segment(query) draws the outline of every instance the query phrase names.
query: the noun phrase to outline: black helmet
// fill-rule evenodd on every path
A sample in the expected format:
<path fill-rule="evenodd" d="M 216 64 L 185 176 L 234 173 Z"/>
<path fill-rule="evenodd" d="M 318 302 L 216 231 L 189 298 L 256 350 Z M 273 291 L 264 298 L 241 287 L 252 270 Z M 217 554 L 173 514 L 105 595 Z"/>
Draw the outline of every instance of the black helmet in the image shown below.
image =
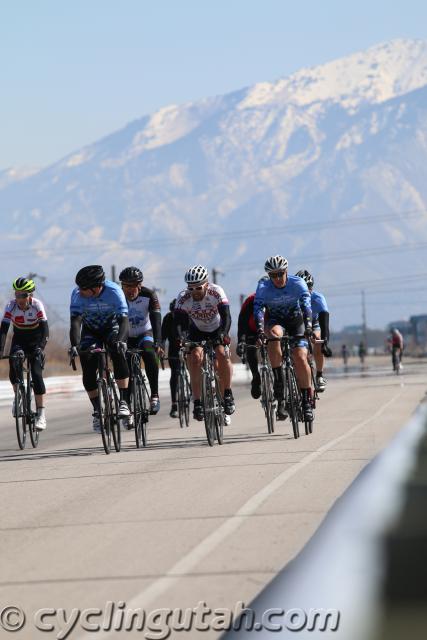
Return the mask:
<path fill-rule="evenodd" d="M 75 281 L 78 287 L 82 289 L 88 289 L 96 287 L 104 284 L 105 280 L 105 274 L 102 266 L 98 265 L 91 265 L 81 268 L 76 275 Z"/>
<path fill-rule="evenodd" d="M 142 283 L 143 279 L 143 274 L 141 270 L 135 266 L 131 266 L 124 269 L 120 272 L 119 279 L 121 282 L 136 283 Z"/>
<path fill-rule="evenodd" d="M 169 307 L 169 308 L 172 313 L 175 309 L 176 303 L 176 298 L 175 298 L 170 302 Z"/>
<path fill-rule="evenodd" d="M 311 289 L 314 285 L 314 280 L 311 274 L 306 270 L 299 270 L 295 275 L 302 278 L 307 283 L 307 287 Z"/>

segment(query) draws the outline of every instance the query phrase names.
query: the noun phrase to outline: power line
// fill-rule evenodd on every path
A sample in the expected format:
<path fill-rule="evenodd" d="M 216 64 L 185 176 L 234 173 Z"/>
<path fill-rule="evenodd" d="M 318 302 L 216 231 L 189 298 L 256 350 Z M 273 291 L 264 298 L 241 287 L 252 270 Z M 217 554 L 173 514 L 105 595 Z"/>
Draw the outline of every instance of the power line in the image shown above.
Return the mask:
<path fill-rule="evenodd" d="M 182 235 L 177 238 L 162 238 L 129 242 L 120 242 L 116 240 L 111 240 L 90 245 L 52 249 L 41 247 L 37 247 L 20 252 L 14 251 L 8 251 L 1 253 L 5 257 L 11 256 L 16 257 L 28 256 L 30 254 L 46 254 L 50 256 L 61 255 L 76 255 L 90 251 L 105 252 L 120 251 L 127 248 L 144 249 L 159 246 L 165 247 L 174 246 L 180 246 L 184 243 L 192 245 L 196 244 L 207 237 L 212 240 L 228 241 L 254 237 L 275 236 L 297 232 L 310 233 L 329 228 L 334 229 L 356 225 L 373 224 L 411 218 L 421 217 L 427 213 L 427 209 L 424 208 L 373 216 L 360 216 L 359 218 L 333 219 L 324 220 L 320 222 L 300 223 L 288 224 L 284 226 L 263 227 L 261 226 L 254 229 L 229 231 L 217 233 L 210 231 L 208 227 L 204 234 L 190 235 Z"/>

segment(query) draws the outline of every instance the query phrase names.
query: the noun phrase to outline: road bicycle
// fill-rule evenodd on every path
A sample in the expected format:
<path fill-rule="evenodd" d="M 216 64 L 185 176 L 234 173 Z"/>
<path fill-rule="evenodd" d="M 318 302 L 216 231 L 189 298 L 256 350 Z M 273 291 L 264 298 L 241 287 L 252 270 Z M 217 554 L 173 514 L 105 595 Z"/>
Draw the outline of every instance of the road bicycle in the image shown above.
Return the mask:
<path fill-rule="evenodd" d="M 97 378 L 96 378 L 98 394 L 98 409 L 102 440 L 106 455 L 111 453 L 113 443 L 115 451 L 119 452 L 121 448 L 121 421 L 119 417 L 119 393 L 110 362 L 109 354 L 107 349 L 99 347 L 91 347 L 91 348 L 79 351 L 79 355 L 85 354 L 89 354 L 97 358 Z M 76 371 L 75 356 L 71 355 L 71 365 Z"/>
<path fill-rule="evenodd" d="M 22 451 L 25 448 L 27 431 L 28 430 L 33 448 L 38 447 L 40 433 L 35 427 L 35 422 L 37 414 L 33 409 L 34 388 L 31 373 L 30 356 L 21 351 L 18 351 L 13 354 L 8 356 L 3 356 L 2 359 L 7 359 L 11 361 L 14 369 L 16 382 L 14 396 L 14 410 L 17 438 L 19 447 Z"/>
<path fill-rule="evenodd" d="M 215 349 L 219 342 L 208 339 L 198 342 L 187 342 L 183 344 L 186 349 L 191 349 L 197 347 L 202 347 L 203 351 L 203 357 L 201 370 L 202 376 L 202 389 L 201 400 L 204 412 L 204 419 L 206 434 L 209 446 L 213 446 L 216 440 L 219 444 L 223 444 L 223 429 L 225 422 L 225 417 L 222 397 L 219 379 L 215 365 Z"/>
<path fill-rule="evenodd" d="M 399 375 L 401 371 L 401 355 L 402 353 L 400 347 L 392 347 L 392 363 L 393 371 L 397 374 L 395 375 Z"/>
<path fill-rule="evenodd" d="M 150 412 L 150 397 L 146 383 L 146 379 L 141 368 L 141 356 L 143 351 L 139 349 L 127 349 L 126 356 L 128 361 L 130 377 L 129 381 L 130 397 L 130 408 L 134 423 L 136 447 L 141 448 L 147 446 L 147 428 Z"/>

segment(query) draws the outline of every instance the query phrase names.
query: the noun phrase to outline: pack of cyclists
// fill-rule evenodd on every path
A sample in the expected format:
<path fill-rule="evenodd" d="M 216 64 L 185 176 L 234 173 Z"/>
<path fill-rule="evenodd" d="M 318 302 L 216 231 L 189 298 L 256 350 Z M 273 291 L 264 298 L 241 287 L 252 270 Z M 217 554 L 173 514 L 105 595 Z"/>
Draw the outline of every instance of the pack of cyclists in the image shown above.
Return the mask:
<path fill-rule="evenodd" d="M 126 353 L 128 348 L 139 349 L 150 388 L 150 414 L 155 415 L 160 409 L 158 385 L 159 373 L 159 358 L 164 356 L 167 342 L 170 368 L 171 418 L 177 418 L 177 375 L 180 349 L 185 347 L 187 364 L 190 376 L 194 420 L 204 421 L 204 411 L 201 395 L 201 367 L 203 356 L 203 341 L 211 341 L 214 347 L 216 366 L 219 378 L 226 424 L 230 424 L 236 406 L 232 390 L 233 367 L 230 355 L 230 336 L 231 318 L 229 301 L 223 287 L 209 281 L 209 273 L 205 266 L 198 264 L 189 268 L 184 275 L 185 286 L 170 303 L 170 308 L 162 322 L 160 305 L 156 293 L 145 285 L 142 270 L 135 266 L 126 267 L 119 274 L 120 285 L 107 279 L 102 265 L 87 265 L 77 272 L 70 302 L 70 357 L 80 359 L 83 385 L 92 408 L 92 427 L 95 432 L 100 432 L 96 349 L 106 348 L 110 356 L 119 393 L 118 416 L 129 429 L 133 426 L 130 404 L 129 369 Z M 324 357 L 329 355 L 329 311 L 324 295 L 313 290 L 314 280 L 308 270 L 300 270 L 294 275 L 288 274 L 288 260 L 280 255 L 268 257 L 264 266 L 266 275 L 259 280 L 256 290 L 244 301 L 239 314 L 237 354 L 242 357 L 244 352 L 252 374 L 251 395 L 255 400 L 261 396 L 261 383 L 258 368 L 258 346 L 269 338 L 267 348 L 274 378 L 274 394 L 277 401 L 277 418 L 283 420 L 287 418 L 284 390 L 281 345 L 279 338 L 285 333 L 289 335 L 297 381 L 301 392 L 303 413 L 306 420 L 313 420 L 311 371 L 308 360 L 308 342 L 316 338 L 322 343 L 312 345 L 317 373 L 317 391 L 325 390 Z M 19 351 L 29 354 L 37 409 L 36 429 L 46 429 L 44 400 L 46 392 L 42 374 L 48 331 L 47 316 L 42 302 L 34 297 L 35 285 L 32 279 L 19 276 L 13 283 L 15 297 L 6 306 L 0 328 L 0 350 L 2 354 L 9 325 L 14 326 L 10 356 Z M 10 360 L 10 381 L 15 386 L 14 367 Z"/>

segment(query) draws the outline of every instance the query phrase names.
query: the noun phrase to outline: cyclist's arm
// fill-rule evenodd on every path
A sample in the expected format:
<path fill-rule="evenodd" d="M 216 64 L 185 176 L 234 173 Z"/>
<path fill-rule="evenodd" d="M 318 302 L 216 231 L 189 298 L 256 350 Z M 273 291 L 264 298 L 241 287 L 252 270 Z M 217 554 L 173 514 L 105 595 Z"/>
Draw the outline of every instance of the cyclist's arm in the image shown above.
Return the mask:
<path fill-rule="evenodd" d="M 39 322 L 40 332 L 40 346 L 43 350 L 45 348 L 49 337 L 49 328 L 47 320 L 42 320 Z"/>
<path fill-rule="evenodd" d="M 221 318 L 221 324 L 220 329 L 222 333 L 228 336 L 231 325 L 231 319 L 230 308 L 228 304 L 218 304 L 218 311 Z"/>
<path fill-rule="evenodd" d="M 171 313 L 169 311 L 164 317 L 161 326 L 161 338 L 162 344 L 165 344 L 166 340 L 170 339 L 169 338 L 169 333 L 168 329 L 170 324 Z"/>
<path fill-rule="evenodd" d="M 175 309 L 173 317 L 174 325 L 174 332 L 177 339 L 183 339 L 183 334 L 186 330 L 188 326 L 188 314 L 183 310 L 179 309 Z"/>
<path fill-rule="evenodd" d="M 262 293 L 261 285 L 258 285 L 257 291 L 254 300 L 254 306 L 253 308 L 255 323 L 258 331 L 264 331 L 264 311 L 265 307 L 264 300 Z"/>
<path fill-rule="evenodd" d="M 244 303 L 240 311 L 238 319 L 238 342 L 241 342 L 243 335 L 246 335 L 248 333 L 248 329 L 249 319 L 253 309 L 253 305 L 246 304 Z"/>
<path fill-rule="evenodd" d="M 4 345 L 5 343 L 8 330 L 9 330 L 10 322 L 4 320 L 1 322 L 0 329 L 0 353 L 3 353 Z"/>
<path fill-rule="evenodd" d="M 126 342 L 128 338 L 129 328 L 129 320 L 127 315 L 122 315 L 117 317 L 117 321 L 119 326 L 119 329 L 117 337 L 117 341 L 120 342 Z"/>
<path fill-rule="evenodd" d="M 161 309 L 157 294 L 152 290 L 150 291 L 149 308 L 148 307 L 150 321 L 152 326 L 154 342 L 155 344 L 159 344 L 161 337 Z"/>
<path fill-rule="evenodd" d="M 301 285 L 304 290 L 299 298 L 299 302 L 301 310 L 303 317 L 305 327 L 307 328 L 312 326 L 312 317 L 311 296 L 308 290 L 308 288 L 305 282 L 302 282 Z"/>
<path fill-rule="evenodd" d="M 70 322 L 70 343 L 72 347 L 77 347 L 80 343 L 80 339 L 82 320 L 82 315 L 76 315 L 71 317 Z"/>
<path fill-rule="evenodd" d="M 329 333 L 329 312 L 325 311 L 323 311 L 319 313 L 319 323 L 321 331 L 321 339 L 329 341 L 330 334 Z"/>

